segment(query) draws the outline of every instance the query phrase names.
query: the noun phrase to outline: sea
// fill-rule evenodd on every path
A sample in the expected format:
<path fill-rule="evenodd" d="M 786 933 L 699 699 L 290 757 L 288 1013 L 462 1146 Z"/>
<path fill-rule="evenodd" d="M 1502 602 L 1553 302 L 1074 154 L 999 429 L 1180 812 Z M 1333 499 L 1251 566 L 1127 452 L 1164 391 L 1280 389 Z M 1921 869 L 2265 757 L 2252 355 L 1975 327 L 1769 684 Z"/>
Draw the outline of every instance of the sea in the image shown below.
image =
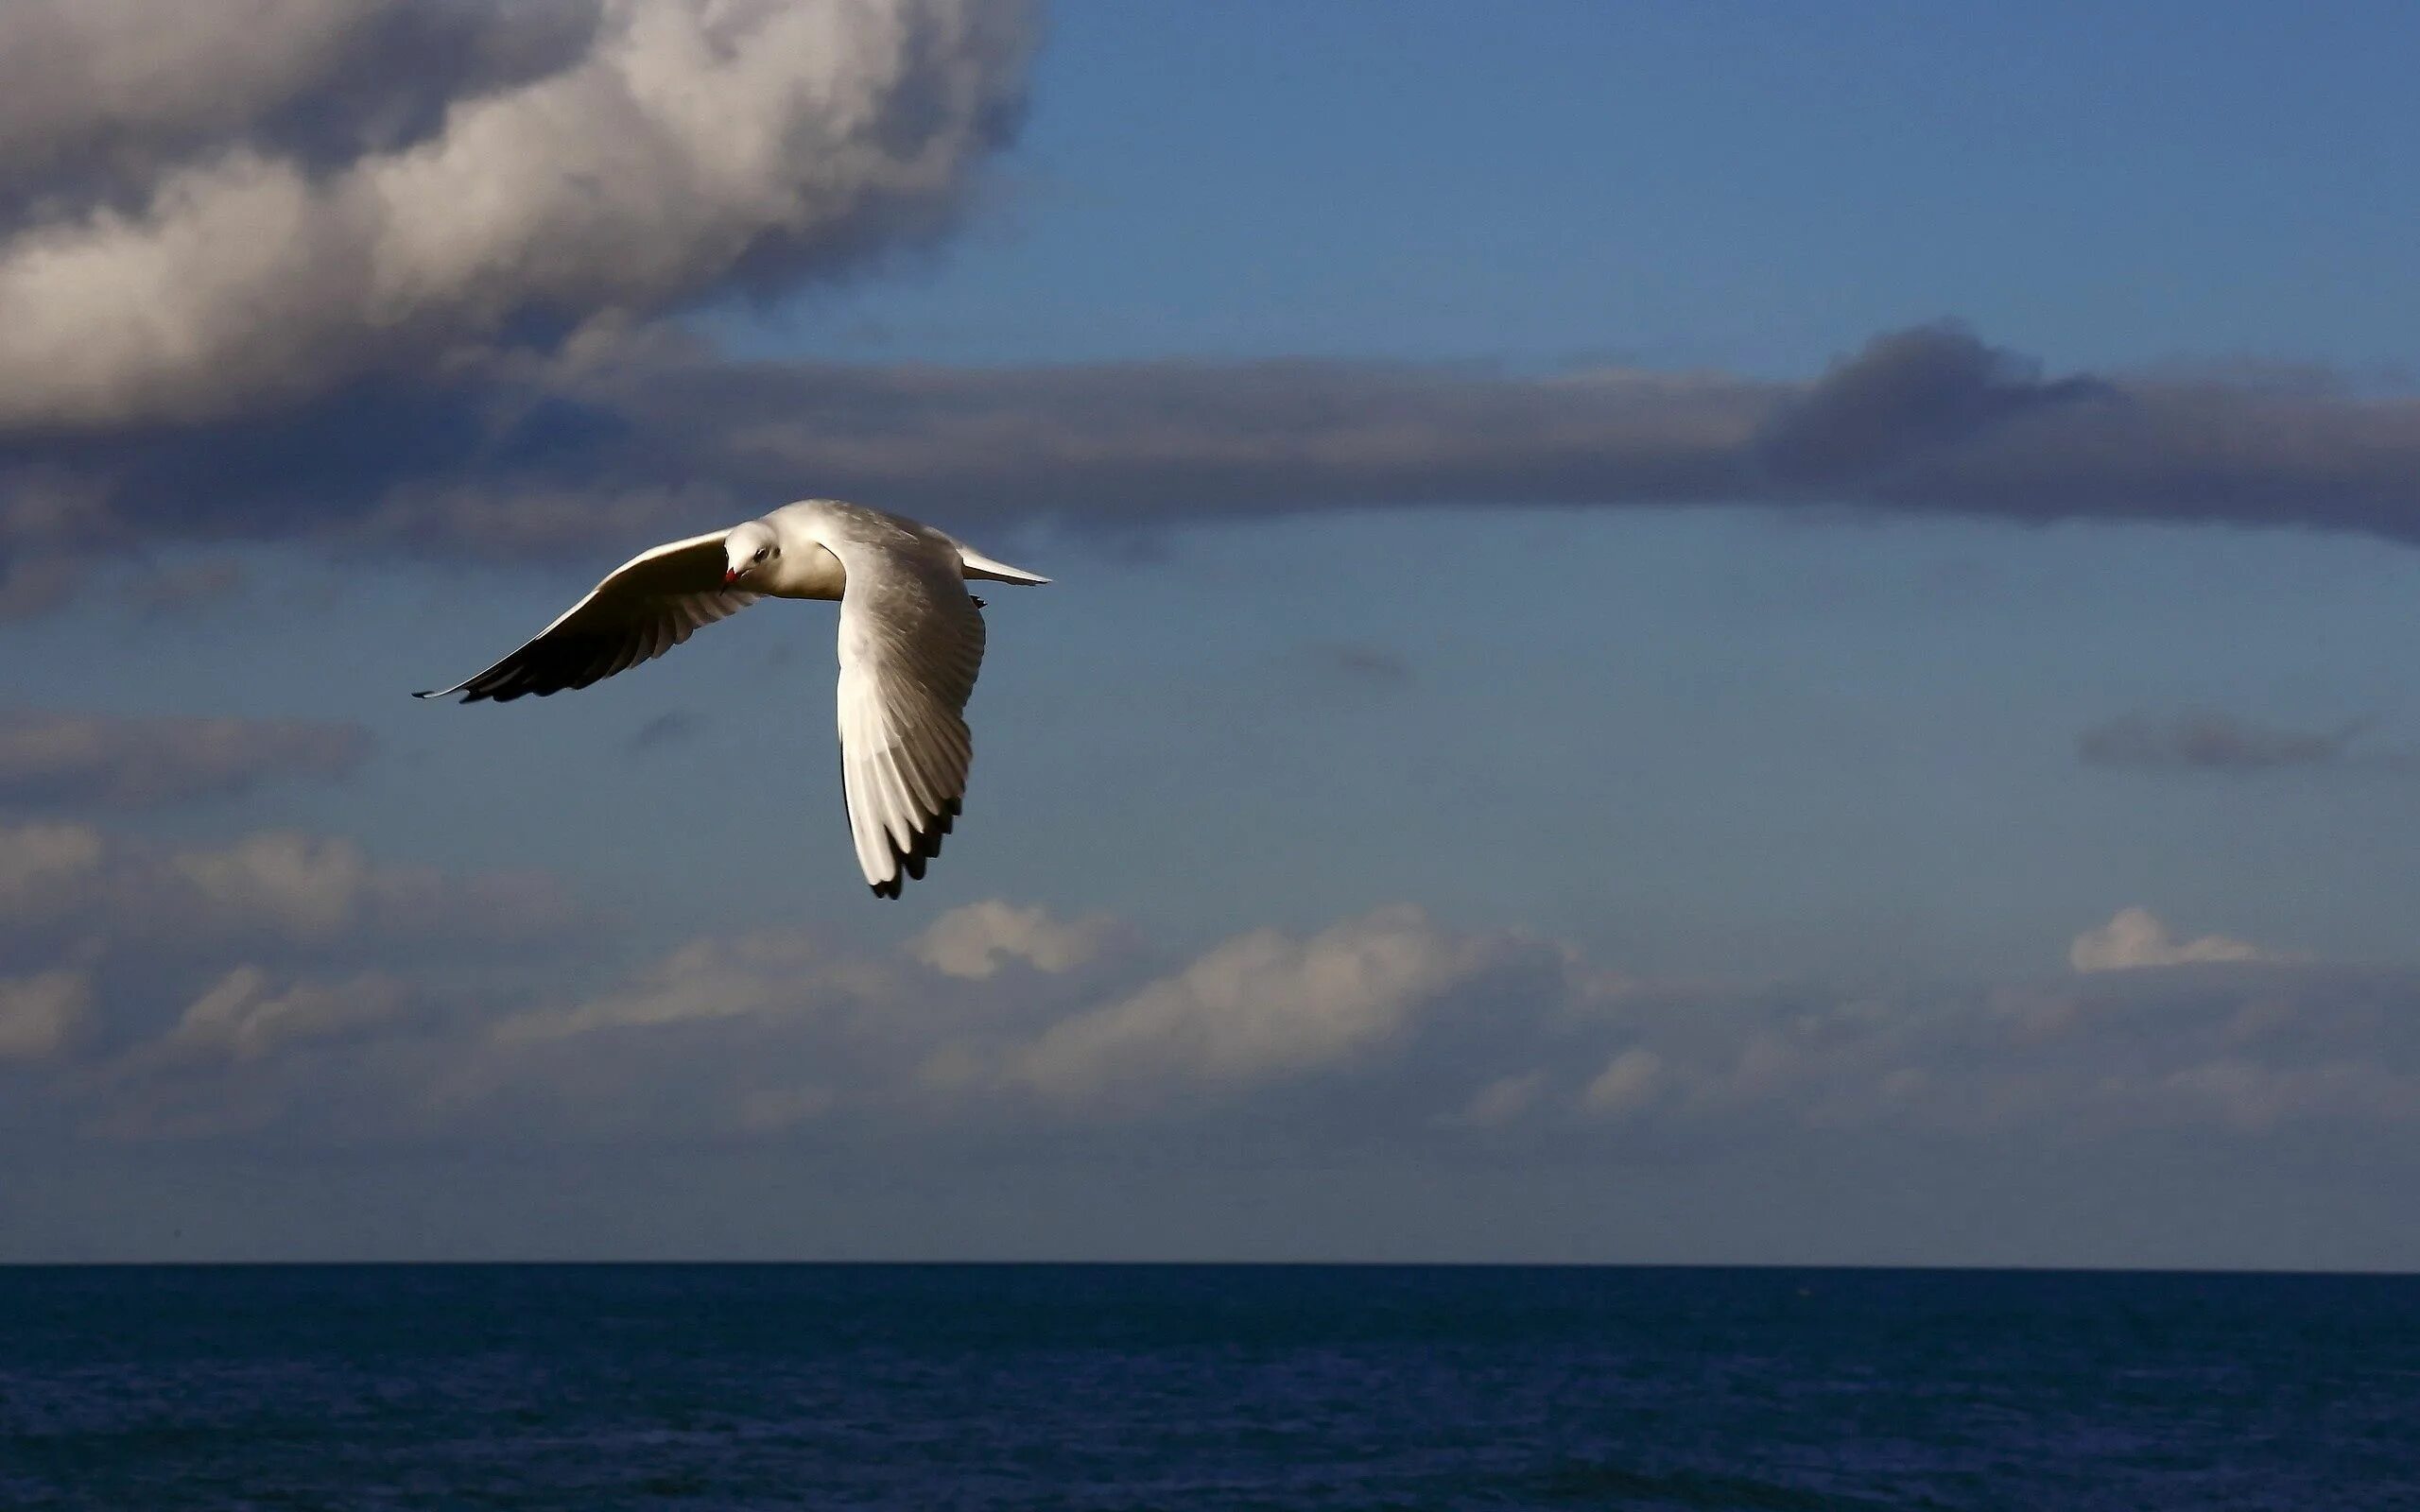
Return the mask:
<path fill-rule="evenodd" d="M 0 1269 L 0 1509 L 966 1509 L 1426 1508 L 1847 1509 L 2420 1509 L 2420 1277 L 1976 1271 L 1333 1266 L 870 1264 L 80 1267 Z"/>

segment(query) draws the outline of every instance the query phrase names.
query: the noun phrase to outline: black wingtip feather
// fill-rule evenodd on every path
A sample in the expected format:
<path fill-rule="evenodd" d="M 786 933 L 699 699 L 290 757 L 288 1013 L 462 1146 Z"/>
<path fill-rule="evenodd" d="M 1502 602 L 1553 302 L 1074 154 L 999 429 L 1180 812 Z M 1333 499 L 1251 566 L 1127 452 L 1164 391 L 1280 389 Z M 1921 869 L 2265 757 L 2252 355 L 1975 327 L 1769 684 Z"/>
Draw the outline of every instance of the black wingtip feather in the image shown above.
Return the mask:
<path fill-rule="evenodd" d="M 872 890 L 877 898 L 899 899 L 907 880 L 924 880 L 928 860 L 940 854 L 943 837 L 952 831 L 956 818 L 963 812 L 960 800 L 954 798 L 946 800 L 941 811 L 926 821 L 928 827 L 915 833 L 912 845 L 904 850 L 893 844 L 890 848 L 890 855 L 897 868 L 888 881 L 872 885 Z"/>

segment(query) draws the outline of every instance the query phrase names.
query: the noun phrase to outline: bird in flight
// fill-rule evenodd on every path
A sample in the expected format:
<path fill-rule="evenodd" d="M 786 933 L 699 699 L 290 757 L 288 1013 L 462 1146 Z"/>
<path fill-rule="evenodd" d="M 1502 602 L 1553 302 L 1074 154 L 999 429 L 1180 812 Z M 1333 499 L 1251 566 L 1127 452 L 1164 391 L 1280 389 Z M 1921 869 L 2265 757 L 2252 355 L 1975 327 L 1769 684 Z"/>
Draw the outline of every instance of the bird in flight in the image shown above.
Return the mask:
<path fill-rule="evenodd" d="M 920 879 L 959 816 L 971 761 L 971 738 L 962 713 L 977 679 L 986 641 L 982 604 L 962 586 L 967 578 L 1036 586 L 1050 579 L 992 559 L 935 527 L 876 510 L 829 499 L 792 503 L 737 526 L 654 547 L 625 563 L 528 643 L 462 683 L 415 696 L 504 701 L 581 688 L 666 652 L 697 631 L 767 596 L 839 601 L 838 707 L 846 809 L 861 870 L 876 897 L 898 898 L 906 879 Z"/>

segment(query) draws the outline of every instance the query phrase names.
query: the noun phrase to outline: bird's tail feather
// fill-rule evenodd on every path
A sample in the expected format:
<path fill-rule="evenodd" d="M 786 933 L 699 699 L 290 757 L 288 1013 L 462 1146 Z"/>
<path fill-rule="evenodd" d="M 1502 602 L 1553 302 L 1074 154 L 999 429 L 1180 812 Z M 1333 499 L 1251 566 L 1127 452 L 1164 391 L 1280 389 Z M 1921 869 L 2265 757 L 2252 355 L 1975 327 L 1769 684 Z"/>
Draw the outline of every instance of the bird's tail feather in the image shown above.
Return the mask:
<path fill-rule="evenodd" d="M 1050 583 L 1050 578 L 992 559 L 959 542 L 958 549 L 962 561 L 962 574 L 965 578 L 991 580 L 1025 585 L 1041 585 Z"/>

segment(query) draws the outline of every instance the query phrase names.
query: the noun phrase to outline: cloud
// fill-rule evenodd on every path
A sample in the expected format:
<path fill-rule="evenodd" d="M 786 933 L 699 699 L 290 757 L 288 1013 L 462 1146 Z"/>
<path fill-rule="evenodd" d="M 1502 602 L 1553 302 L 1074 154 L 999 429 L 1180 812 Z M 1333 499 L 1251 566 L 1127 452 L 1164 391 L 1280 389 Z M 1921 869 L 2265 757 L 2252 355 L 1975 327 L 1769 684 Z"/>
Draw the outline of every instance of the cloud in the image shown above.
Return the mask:
<path fill-rule="evenodd" d="M 1319 643 L 1305 648 L 1310 661 L 1319 670 L 1349 679 L 1374 685 L 1394 684 L 1409 680 L 1411 676 L 1410 662 L 1402 652 L 1378 644 L 1357 642 Z"/>
<path fill-rule="evenodd" d="M 2287 768 L 2330 765 L 2343 761 L 2362 726 L 2357 722 L 2331 731 L 2299 731 L 2260 725 L 2217 711 L 2190 710 L 2169 714 L 2132 713 L 2085 730 L 2078 739 L 2078 756 L 2085 765 L 2149 771 L 2201 771 L 2245 774 Z"/>
<path fill-rule="evenodd" d="M 0 979 L 0 1062 L 40 1060 L 58 1052 L 69 1042 L 88 1014 L 91 1004 L 91 983 L 84 971 L 57 968 L 26 977 Z"/>
<path fill-rule="evenodd" d="M 1392 1058 L 1426 1032 L 1450 1030 L 1438 1016 L 1453 992 L 1490 984 L 1511 1022 L 1516 1006 L 1564 990 L 1568 953 L 1525 936 L 1445 931 L 1408 906 L 1384 909 L 1302 937 L 1272 930 L 1250 931 L 1154 974 L 1127 929 L 1105 919 L 1066 919 L 994 901 L 952 911 L 888 956 L 850 953 L 788 928 L 698 939 L 644 967 L 622 985 L 569 1004 L 535 1005 L 494 1021 L 486 1038 L 518 1058 L 515 1088 L 538 1078 L 549 1046 L 591 1068 L 610 1063 L 631 1074 L 667 1074 L 686 1044 L 711 1056 L 745 1055 L 744 1090 L 712 1101 L 707 1120 L 731 1119 L 737 1105 L 778 1106 L 797 1086 L 768 1074 L 786 1065 L 812 1067 L 818 1116 L 909 1109 L 942 1123 L 1046 1109 L 1055 1117 L 1149 1117 L 1154 1109 L 1247 1097 L 1256 1089 Z M 619 1058 L 613 1045 L 643 1036 L 650 1047 L 644 1060 Z"/>
<path fill-rule="evenodd" d="M 1060 1022 L 1014 1056 L 1009 1074 L 1054 1100 L 1076 1103 L 1168 1082 L 1221 1086 L 1292 1076 L 1354 1058 L 1395 1036 L 1423 1005 L 1469 979 L 1490 963 L 1489 943 L 1457 937 L 1433 928 L 1421 912 L 1407 905 L 1340 922 L 1305 940 L 1266 929 L 1239 936 L 1216 948 L 1175 975 L 1148 984 L 1118 1002 Z"/>
<path fill-rule="evenodd" d="M 1481 1086 L 1461 1108 L 1440 1119 L 1446 1125 L 1490 1128 L 1509 1124 L 1528 1114 L 1549 1090 L 1549 1076 L 1541 1070 L 1501 1076 Z"/>
<path fill-rule="evenodd" d="M 625 742 L 626 748 L 633 753 L 642 753 L 689 739 L 703 726 L 703 719 L 693 712 L 676 710 L 658 714 L 642 723 Z"/>
<path fill-rule="evenodd" d="M 1587 1085 L 1581 1096 L 1582 1107 L 1591 1114 L 1617 1116 L 1642 1111 L 1651 1101 L 1659 1089 L 1664 1071 L 1663 1058 L 1651 1050 L 1634 1046 L 1615 1057 Z"/>
<path fill-rule="evenodd" d="M 1015 1159 L 1072 1159 L 1114 1129 L 1120 1148 L 1183 1158 L 1206 1146 L 1295 1161 L 1371 1149 L 1663 1161 L 1696 1151 L 1781 1148 L 1855 1131 L 2086 1147 L 2186 1130 L 2266 1140 L 2288 1130 L 2402 1125 L 2420 1118 L 2420 976 L 2238 957 L 2210 947 L 2159 945 L 2192 971 L 2090 971 L 2058 980 L 1844 994 L 1813 983 L 1662 985 L 1618 977 L 1574 947 L 1514 931 L 1461 930 L 1393 906 L 1305 932 L 1255 929 L 1171 959 L 1120 929 L 1116 947 L 1061 971 L 1005 969 L 1000 950 L 955 951 L 983 931 L 870 952 L 791 926 L 698 938 L 583 988 L 559 985 L 579 964 L 559 951 L 536 972 L 458 958 L 433 970 L 420 952 L 326 971 L 329 956 L 262 955 L 259 934 L 188 940 L 176 971 L 130 979 L 111 947 L 0 987 L 0 1044 L 71 1125 L 116 1141 L 267 1138 L 500 1145 L 610 1141 L 617 1147 L 807 1139 Z M 1038 910 L 1005 904 L 963 916 L 1028 946 L 1076 926 Z"/>
<path fill-rule="evenodd" d="M 2328 1111 L 2333 1116 L 2360 1122 L 2391 1125 L 2420 1122 L 2420 1077 L 2360 1059 L 2343 1058 L 2312 1065 L 2279 1067 L 2231 1057 L 2197 1063 L 2167 1077 L 2159 1090 L 2166 1096 L 2238 1131 L 2261 1133 Z"/>
<path fill-rule="evenodd" d="M 299 980 L 272 991 L 270 975 L 259 967 L 245 964 L 232 971 L 189 1005 L 161 1045 L 170 1054 L 209 1053 L 253 1060 L 284 1045 L 356 1032 L 392 1021 L 404 1010 L 409 994 L 404 983 L 385 973 L 368 972 L 343 982 Z"/>
<path fill-rule="evenodd" d="M 313 954 L 396 951 L 442 943 L 459 947 L 515 945 L 562 936 L 585 915 L 556 882 L 544 876 L 503 873 L 453 876 L 430 868 L 380 863 L 351 839 L 276 831 L 253 833 L 218 846 L 167 847 L 76 823 L 45 821 L 0 826 L 0 939 L 22 951 L 126 948 L 148 955 L 269 947 Z"/>
<path fill-rule="evenodd" d="M 197 616 L 241 597 L 247 587 L 247 576 L 241 563 L 227 559 L 202 559 L 152 568 L 139 575 L 128 584 L 127 598 L 140 613 L 154 619 L 174 619 Z"/>
<path fill-rule="evenodd" d="M 1893 334 L 1808 386 L 1720 375 L 1610 371 L 1514 378 L 1457 368 L 1333 362 L 1134 363 L 977 369 L 733 361 L 660 331 L 598 329 L 550 359 L 473 363 L 441 387 L 332 402 L 277 423 L 130 436 L 107 459 L 116 483 L 78 506 L 180 535 L 209 524 L 276 538 L 337 530 L 453 554 L 596 553 L 756 511 L 804 488 L 976 524 L 1041 519 L 1108 531 L 1374 507 L 1764 505 L 2036 523 L 2086 519 L 2298 526 L 2420 538 L 2420 403 L 2207 380 L 2099 377 L 2021 381 L 2019 361 L 1949 328 Z M 102 469 L 78 449 L 33 446 L 52 476 L 88 477 Z M 1854 417 L 1857 436 L 1824 451 L 1809 438 L 1835 409 Z M 1894 397 L 1930 383 L 1955 390 L 1936 404 Z M 29 524 L 18 534 L 28 549 L 48 538 Z M 172 518 L 151 502 L 165 496 L 188 511 Z"/>
<path fill-rule="evenodd" d="M 1921 327 L 1881 335 L 1778 409 L 1758 437 L 1758 452 L 1772 476 L 1820 487 L 1836 487 L 1881 478 L 1999 429 L 2026 415 L 2117 396 L 2112 387 L 2088 376 L 2046 382 L 2035 366 L 2013 353 L 1984 345 L 1954 326 Z"/>
<path fill-rule="evenodd" d="M 1011 369 L 734 360 L 672 323 L 703 303 L 828 279 L 946 233 L 1017 121 L 1037 26 L 1028 7 L 964 0 L 261 0 L 238 28 L 126 0 L 26 0 L 0 12 L 0 613 L 33 614 L 65 600 L 98 542 L 154 547 L 258 541 L 506 558 L 612 552 L 754 512 L 812 489 L 985 527 L 1037 519 L 1104 532 L 1360 507 L 1742 506 L 2016 521 L 2112 520 L 2307 527 L 2420 540 L 2420 402 L 2255 370 L 2052 373 L 1947 321 L 1880 334 L 1810 381 L 1616 369 L 1538 376 L 1403 363 L 1147 361 Z"/>
<path fill-rule="evenodd" d="M 457 0 L 251 0 L 238 26 L 221 13 L 161 9 L 141 0 L 18 0 L 0 14 L 0 192 L 20 202 L 139 190 L 165 169 L 241 145 L 333 166 L 372 150 L 399 148 L 438 130 L 446 105 L 566 67 L 585 48 L 600 16 L 596 0 L 521 0 L 504 7 Z"/>
<path fill-rule="evenodd" d="M 2253 944 L 2219 935 L 2208 935 L 2187 941 L 2174 940 L 2167 925 L 2144 907 L 2133 906 L 2122 909 L 2105 924 L 2079 935 L 2071 944 L 2068 960 L 2075 971 L 2082 972 L 2110 971 L 2203 963 L 2259 961 L 2274 958 Z"/>
<path fill-rule="evenodd" d="M 1764 507 L 1810 512 L 2044 523 L 2091 520 L 2314 528 L 2420 541 L 2420 403 L 2239 379 L 2089 375 L 2037 379 L 2021 360 L 1947 326 L 1890 334 L 1812 384 L 1625 370 L 1512 377 L 1460 367 L 1340 362 L 1128 362 L 1018 369 L 736 361 L 656 324 L 593 319 L 552 352 L 470 352 L 438 372 L 373 375 L 299 405 L 199 426 L 130 421 L 86 434 L 48 426 L 0 438 L 0 554 L 46 564 L 91 541 L 270 541 L 449 557 L 598 558 L 752 514 L 811 490 L 987 529 L 1033 521 L 1118 537 L 1188 524 L 1363 508 Z M 20 565 L 22 611 L 59 602 L 73 583 Z"/>
<path fill-rule="evenodd" d="M 505 1018 L 493 1025 L 493 1037 L 506 1042 L 555 1040 L 607 1031 L 690 1024 L 771 1013 L 800 1013 L 834 991 L 828 978 L 848 973 L 847 964 L 827 961 L 825 950 L 809 937 L 786 931 L 769 930 L 735 937 L 712 937 L 692 941 L 651 966 L 623 988 L 571 1006 L 532 1009 Z"/>
<path fill-rule="evenodd" d="M 154 6 L 40 0 L 11 9 L 0 46 L 17 89 L 0 118 L 0 173 L 14 167 L 13 232 L 0 246 L 0 430 L 106 429 L 222 418 L 321 395 L 364 373 L 419 369 L 607 312 L 664 311 L 717 290 L 831 272 L 947 228 L 976 166 L 1004 140 L 1017 114 L 1032 28 L 1022 8 L 962 0 L 874 0 L 842 7 L 794 0 L 609 0 L 520 6 L 274 0 L 272 25 L 159 22 Z"/>
<path fill-rule="evenodd" d="M 370 757 L 373 743 L 368 731 L 356 724 L 293 720 L 103 715 L 20 709 L 0 711 L 0 804 L 87 804 L 122 810 L 239 794 L 267 782 L 294 777 L 331 779 L 350 776 Z"/>
<path fill-rule="evenodd" d="M 989 979 L 1001 970 L 1004 962 L 1015 960 L 1044 973 L 1063 973 L 1088 963 L 1102 952 L 1115 929 L 1109 920 L 1098 918 L 1063 923 L 1039 907 L 1018 907 L 995 899 L 954 908 L 935 920 L 912 941 L 911 950 L 920 960 L 946 976 L 971 980 Z"/>

